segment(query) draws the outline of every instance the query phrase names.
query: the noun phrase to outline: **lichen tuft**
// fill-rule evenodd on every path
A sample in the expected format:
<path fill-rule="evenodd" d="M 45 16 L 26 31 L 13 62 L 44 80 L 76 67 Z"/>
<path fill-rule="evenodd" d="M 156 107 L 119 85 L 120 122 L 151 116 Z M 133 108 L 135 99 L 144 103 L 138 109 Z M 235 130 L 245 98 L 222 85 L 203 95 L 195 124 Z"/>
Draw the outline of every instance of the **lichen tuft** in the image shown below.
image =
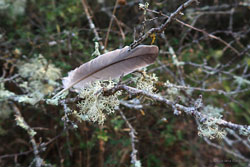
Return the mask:
<path fill-rule="evenodd" d="M 109 89 L 115 86 L 116 83 L 110 80 L 108 81 L 97 81 L 93 83 L 89 87 L 85 88 L 80 91 L 79 96 L 83 99 L 76 105 L 80 108 L 80 112 L 74 112 L 74 115 L 80 120 L 86 121 L 97 122 L 100 124 L 103 124 L 106 118 L 106 115 L 109 114 L 114 113 L 116 107 L 118 107 L 120 103 L 118 97 L 121 93 L 119 91 L 112 95 L 108 96 L 103 96 L 102 91 L 104 88 Z"/>

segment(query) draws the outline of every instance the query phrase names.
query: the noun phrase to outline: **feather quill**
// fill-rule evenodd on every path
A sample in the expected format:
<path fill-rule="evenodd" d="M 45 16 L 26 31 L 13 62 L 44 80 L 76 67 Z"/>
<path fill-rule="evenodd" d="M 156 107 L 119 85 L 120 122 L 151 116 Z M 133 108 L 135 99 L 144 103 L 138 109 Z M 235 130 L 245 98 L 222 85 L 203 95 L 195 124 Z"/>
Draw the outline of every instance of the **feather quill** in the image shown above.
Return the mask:
<path fill-rule="evenodd" d="M 77 89 L 81 89 L 88 85 L 88 84 L 97 80 L 101 80 L 112 79 L 120 77 L 121 75 L 125 75 L 130 73 L 140 68 L 145 67 L 153 63 L 156 59 L 158 55 L 158 47 L 154 45 L 140 45 L 134 49 L 130 51 L 128 46 L 121 49 L 117 49 L 102 55 L 92 60 L 69 72 L 67 77 L 63 78 L 62 80 L 64 88 L 63 90 L 56 94 L 53 98 L 59 95 L 69 89 L 73 87 Z"/>

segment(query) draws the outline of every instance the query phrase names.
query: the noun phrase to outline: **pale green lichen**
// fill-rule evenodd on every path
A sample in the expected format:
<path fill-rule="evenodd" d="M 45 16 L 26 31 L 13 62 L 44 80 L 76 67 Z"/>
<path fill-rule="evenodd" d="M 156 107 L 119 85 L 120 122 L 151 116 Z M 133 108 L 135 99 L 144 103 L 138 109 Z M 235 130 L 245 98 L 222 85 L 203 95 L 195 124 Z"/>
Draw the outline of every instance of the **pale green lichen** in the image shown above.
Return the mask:
<path fill-rule="evenodd" d="M 23 102 L 28 103 L 33 105 L 40 100 L 53 91 L 55 87 L 59 85 L 59 84 L 55 81 L 61 77 L 61 74 L 60 69 L 56 68 L 53 64 L 51 64 L 41 55 L 40 55 L 36 58 L 34 58 L 27 62 L 22 61 L 18 63 L 18 72 L 19 74 L 22 78 L 22 80 L 19 79 L 17 82 L 20 82 L 19 86 L 24 90 L 26 94 L 22 95 L 19 96 L 17 100 L 19 102 Z"/>
<path fill-rule="evenodd" d="M 181 102 L 186 103 L 187 99 L 186 96 L 181 93 L 179 88 L 176 87 L 179 85 L 175 85 L 173 84 L 168 80 L 164 83 L 164 87 L 165 86 L 167 87 L 166 94 L 166 98 L 170 99 L 168 100 L 176 101 L 174 100 L 179 99 Z M 187 94 L 191 96 L 193 91 L 191 89 L 187 89 L 185 90 L 186 94 Z"/>
<path fill-rule="evenodd" d="M 97 42 L 95 42 L 95 50 L 92 54 L 91 56 L 96 57 L 100 56 L 101 55 L 99 49 L 99 43 Z"/>
<path fill-rule="evenodd" d="M 36 135 L 36 132 L 27 125 L 24 120 L 23 117 L 22 117 L 18 115 L 16 115 L 16 119 L 15 119 L 18 126 L 19 126 L 26 130 L 31 137 L 32 135 L 32 137 Z"/>
<path fill-rule="evenodd" d="M 246 136 L 248 136 L 249 143 L 250 141 L 250 126 L 247 127 L 249 128 L 247 128 L 243 127 L 245 128 L 242 127 L 239 131 L 240 134 Z"/>
<path fill-rule="evenodd" d="M 52 105 L 58 105 L 59 104 L 59 100 L 61 99 L 65 99 L 69 92 L 67 91 L 65 92 L 63 92 L 63 93 L 59 95 L 54 98 L 50 99 L 46 99 L 46 103 Z"/>
<path fill-rule="evenodd" d="M 13 112 L 10 108 L 8 103 L 6 102 L 8 101 L 3 101 L 5 102 L 0 102 L 0 120 L 3 120 L 9 118 L 10 114 Z"/>
<path fill-rule="evenodd" d="M 173 64 L 177 66 L 178 67 L 179 66 L 183 66 L 185 63 L 181 61 L 178 60 L 176 55 L 172 47 L 169 47 L 169 52 L 172 56 L 172 58 Z"/>
<path fill-rule="evenodd" d="M 76 105 L 80 108 L 80 112 L 74 112 L 73 114 L 80 120 L 86 121 L 97 122 L 100 124 L 103 124 L 106 118 L 106 115 L 109 114 L 114 113 L 116 107 L 118 107 L 120 103 L 118 97 L 121 93 L 119 91 L 112 95 L 108 96 L 103 96 L 102 91 L 103 88 L 109 89 L 115 86 L 114 82 L 110 80 L 111 81 L 97 81 L 93 83 L 89 87 L 85 88 L 81 91 L 79 95 L 83 100 Z"/>
<path fill-rule="evenodd" d="M 8 8 L 10 4 L 7 2 L 5 1 L 7 0 L 0 0 L 0 10 L 7 9 Z"/>
<path fill-rule="evenodd" d="M 237 76 L 233 76 L 233 78 L 234 78 L 236 83 L 243 86 L 246 85 L 250 85 L 250 81 L 246 79 L 242 78 L 244 77 Z"/>
<path fill-rule="evenodd" d="M 15 93 L 9 91 L 5 89 L 4 84 L 5 83 L 1 82 L 2 79 L 0 78 L 0 101 L 5 101 L 10 98 L 15 96 Z"/>
<path fill-rule="evenodd" d="M 136 88 L 142 90 L 143 90 L 149 93 L 154 93 L 156 89 L 155 87 L 155 83 L 158 81 L 158 77 L 153 73 L 154 74 L 147 74 L 145 70 L 143 70 L 141 75 L 133 78 L 132 79 L 136 84 Z"/>
<path fill-rule="evenodd" d="M 55 84 L 54 81 L 61 77 L 61 71 L 52 64 L 47 61 L 40 53 L 38 56 L 39 57 L 33 58 L 28 62 L 21 61 L 18 65 L 18 72 L 23 78 L 27 78 L 29 80 L 47 80 L 51 82 L 50 84 Z"/>
<path fill-rule="evenodd" d="M 9 91 L 5 89 L 3 81 L 4 80 L 0 78 L 0 119 L 2 119 L 3 120 L 8 118 L 12 112 L 12 111 L 9 106 L 8 102 L 7 102 L 9 98 L 11 98 L 15 97 L 15 93 Z"/>
<path fill-rule="evenodd" d="M 217 118 L 219 119 L 223 117 L 223 116 L 222 114 L 224 110 L 221 108 L 215 107 L 211 105 L 207 105 L 207 107 L 206 105 L 202 111 L 201 111 L 202 113 L 207 115 L 209 117 Z"/>
<path fill-rule="evenodd" d="M 139 3 L 139 9 L 144 10 L 144 15 L 146 15 L 148 7 L 149 7 L 149 3 L 147 2 L 144 3 L 146 4 Z"/>
<path fill-rule="evenodd" d="M 177 87 L 174 87 L 172 83 L 171 83 L 167 80 L 164 84 L 164 86 L 167 86 L 166 94 L 166 98 L 168 98 L 168 99 L 173 101 L 175 100 L 179 97 L 184 97 L 182 96 L 181 96 L 179 89 L 175 88 Z"/>
<path fill-rule="evenodd" d="M 135 165 L 134 163 L 134 167 L 141 167 L 141 163 L 140 160 L 136 160 Z"/>
<path fill-rule="evenodd" d="M 26 4 L 26 0 L 0 0 L 0 12 L 3 12 L 8 15 L 12 18 L 14 19 L 19 15 L 23 15 L 25 11 Z"/>
<path fill-rule="evenodd" d="M 224 111 L 223 109 L 211 106 L 212 105 L 207 105 L 209 106 L 204 107 L 204 109 L 200 112 L 207 116 L 207 119 L 199 125 L 198 130 L 198 135 L 201 136 L 207 137 L 210 139 L 219 138 L 219 139 L 223 138 L 227 135 L 226 131 L 217 124 L 218 123 L 220 122 L 222 117 L 223 117 L 221 113 Z"/>

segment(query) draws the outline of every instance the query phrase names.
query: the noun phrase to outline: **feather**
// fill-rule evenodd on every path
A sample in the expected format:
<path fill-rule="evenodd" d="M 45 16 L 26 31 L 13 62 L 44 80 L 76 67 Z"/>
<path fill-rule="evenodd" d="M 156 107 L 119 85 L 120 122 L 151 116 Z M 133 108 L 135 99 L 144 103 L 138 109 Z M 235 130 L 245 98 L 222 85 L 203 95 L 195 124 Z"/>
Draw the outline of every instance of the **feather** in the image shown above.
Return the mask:
<path fill-rule="evenodd" d="M 65 91 L 73 87 L 77 89 L 81 89 L 88 85 L 88 84 L 97 80 L 101 80 L 112 79 L 120 77 L 121 75 L 125 75 L 130 73 L 140 68 L 145 67 L 153 63 L 156 59 L 158 55 L 158 47 L 154 45 L 140 45 L 132 50 L 127 46 L 121 49 L 117 49 L 102 55 L 92 60 L 69 72 L 67 77 L 62 79 L 64 89 L 54 96 L 53 98 L 59 95 Z"/>

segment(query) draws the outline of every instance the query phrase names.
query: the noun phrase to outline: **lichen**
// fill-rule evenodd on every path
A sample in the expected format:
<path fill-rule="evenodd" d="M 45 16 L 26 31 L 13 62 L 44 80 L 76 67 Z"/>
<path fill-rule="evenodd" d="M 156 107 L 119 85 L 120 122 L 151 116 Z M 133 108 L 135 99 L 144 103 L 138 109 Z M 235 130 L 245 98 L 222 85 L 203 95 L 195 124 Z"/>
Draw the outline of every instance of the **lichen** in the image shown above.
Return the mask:
<path fill-rule="evenodd" d="M 103 124 L 106 118 L 106 115 L 109 114 L 114 113 L 116 107 L 118 107 L 120 103 L 118 97 L 121 93 L 119 91 L 112 95 L 108 96 L 103 96 L 102 92 L 103 88 L 109 89 L 115 86 L 115 82 L 114 82 L 110 80 L 108 81 L 97 81 L 93 83 L 89 87 L 85 88 L 80 91 L 79 95 L 82 99 L 77 106 L 81 109 L 79 110 L 81 111 L 72 113 L 80 120 L 86 121 L 97 122 L 100 124 Z"/>
<path fill-rule="evenodd" d="M 61 77 L 61 73 L 60 69 L 56 68 L 53 64 L 49 63 L 40 53 L 38 56 L 39 57 L 33 58 L 28 62 L 21 61 L 18 65 L 18 72 L 23 78 L 27 78 L 29 80 L 45 80 L 50 81 L 50 84 L 55 84 L 54 81 Z"/>
<path fill-rule="evenodd" d="M 207 119 L 199 125 L 198 130 L 198 135 L 201 136 L 207 137 L 210 139 L 219 138 L 219 139 L 223 138 L 227 135 L 226 131 L 217 124 L 218 123 L 220 122 L 223 116 L 222 114 L 221 114 L 224 110 L 220 108 L 214 107 L 210 105 L 204 107 L 204 109 L 200 112 L 207 116 Z"/>
<path fill-rule="evenodd" d="M 16 95 L 15 94 L 15 93 L 9 91 L 5 89 L 4 84 L 1 80 L 2 80 L 0 77 L 0 101 L 5 101 L 10 98 Z"/>
<path fill-rule="evenodd" d="M 53 91 L 55 87 L 59 85 L 59 84 L 55 81 L 61 77 L 61 74 L 60 69 L 56 68 L 53 64 L 51 64 L 41 55 L 40 55 L 36 58 L 34 58 L 27 62 L 22 61 L 18 63 L 18 73 L 22 78 L 22 80 L 18 80 L 20 88 L 24 89 L 25 94 L 19 96 L 17 101 L 19 102 L 23 102 L 28 103 L 33 105 L 40 100 Z"/>
<path fill-rule="evenodd" d="M 56 105 L 56 107 L 59 103 L 60 98 L 61 99 L 65 99 L 68 94 L 68 91 L 65 92 L 59 95 L 54 98 L 50 99 L 46 99 L 46 103 L 52 105 Z"/>
<path fill-rule="evenodd" d="M 246 79 L 245 79 L 242 77 L 237 76 L 233 76 L 234 80 L 235 79 L 234 83 L 235 82 L 239 85 L 245 86 L 246 85 L 250 85 L 250 81 Z"/>
<path fill-rule="evenodd" d="M 186 96 L 181 93 L 179 88 L 175 87 L 178 86 L 173 84 L 168 80 L 164 83 L 165 84 L 163 85 L 167 87 L 166 94 L 166 98 L 170 99 L 168 100 L 176 101 L 176 99 L 179 99 L 181 102 L 186 103 L 187 101 L 187 100 Z M 186 91 L 185 89 L 186 94 L 190 95 L 190 96 L 192 95 L 192 91 L 191 89 L 187 89 Z"/>
<path fill-rule="evenodd" d="M 27 131 L 29 135 L 33 137 L 34 136 L 36 135 L 36 132 L 27 125 L 24 120 L 23 117 L 16 115 L 16 118 L 15 118 L 17 125 L 21 127 Z"/>
<path fill-rule="evenodd" d="M 143 70 L 141 75 L 134 78 L 133 79 L 136 84 L 136 88 L 142 90 L 143 90 L 149 93 L 154 93 L 156 89 L 155 87 L 155 83 L 158 81 L 158 77 L 153 73 L 154 74 L 150 74 L 146 73 L 146 70 Z"/>
<path fill-rule="evenodd" d="M 9 98 L 15 97 L 15 93 L 9 91 L 5 89 L 4 84 L 2 80 L 2 78 L 0 78 L 0 119 L 2 120 L 7 119 L 12 112 L 12 111 L 9 106 L 8 102 L 7 102 Z"/>
<path fill-rule="evenodd" d="M 172 58 L 173 64 L 177 66 L 178 67 L 179 66 L 183 66 L 185 63 L 181 61 L 178 60 L 174 51 L 172 47 L 169 47 L 169 52 L 172 56 Z"/>
<path fill-rule="evenodd" d="M 4 13 L 10 16 L 10 17 L 14 19 L 19 15 L 23 15 L 25 11 L 26 4 L 26 0 L 0 0 L 0 12 L 6 12 Z"/>
<path fill-rule="evenodd" d="M 8 101 L 3 101 L 5 102 L 0 102 L 0 120 L 4 120 L 8 118 L 9 118 L 10 114 L 13 112 L 10 108 L 8 103 L 6 102 Z"/>

